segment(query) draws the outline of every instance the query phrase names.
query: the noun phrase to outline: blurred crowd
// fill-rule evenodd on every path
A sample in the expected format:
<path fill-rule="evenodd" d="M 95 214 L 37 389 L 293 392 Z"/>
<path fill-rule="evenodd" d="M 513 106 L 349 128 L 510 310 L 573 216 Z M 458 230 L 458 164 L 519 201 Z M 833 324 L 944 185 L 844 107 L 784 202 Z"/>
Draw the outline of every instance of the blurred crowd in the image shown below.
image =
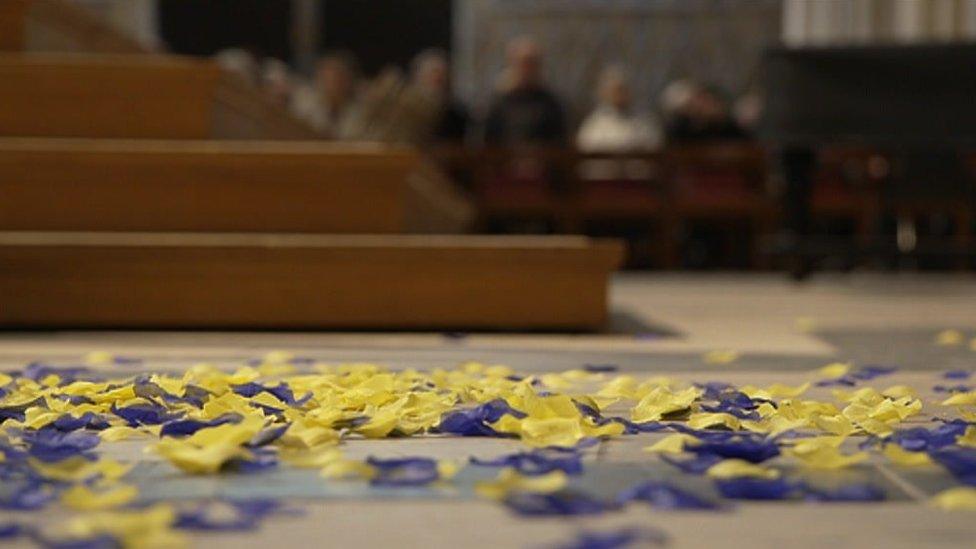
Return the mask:
<path fill-rule="evenodd" d="M 571 146 L 587 152 L 633 152 L 654 150 L 666 144 L 748 139 L 754 130 L 762 105 L 760 94 L 753 91 L 733 100 L 725 92 L 707 83 L 683 79 L 670 82 L 656 100 L 646 102 L 656 107 L 646 110 L 634 96 L 627 68 L 615 65 L 604 68 L 596 82 L 594 106 L 574 131 L 565 105 L 544 79 L 544 54 L 538 43 L 530 37 L 520 37 L 507 44 L 505 67 L 497 79 L 491 102 L 481 117 L 476 115 L 452 93 L 449 58 L 443 50 L 426 50 L 415 56 L 407 72 L 390 66 L 371 78 L 364 77 L 353 54 L 343 51 L 329 52 L 319 59 L 311 79 L 303 78 L 278 59 L 259 59 L 242 49 L 225 50 L 216 55 L 219 65 L 257 85 L 269 99 L 315 129 L 324 139 L 402 143 L 507 146 L 529 144 Z"/>

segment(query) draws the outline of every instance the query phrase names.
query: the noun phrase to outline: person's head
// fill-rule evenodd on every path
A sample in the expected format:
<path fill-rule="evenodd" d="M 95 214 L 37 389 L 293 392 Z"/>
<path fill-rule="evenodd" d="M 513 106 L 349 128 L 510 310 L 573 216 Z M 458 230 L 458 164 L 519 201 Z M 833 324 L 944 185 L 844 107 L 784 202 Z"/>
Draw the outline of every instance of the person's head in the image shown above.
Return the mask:
<path fill-rule="evenodd" d="M 667 84 L 660 94 L 660 105 L 662 114 L 667 118 L 672 118 L 687 114 L 688 106 L 692 97 L 696 92 L 698 85 L 692 81 L 687 79 L 676 79 Z"/>
<path fill-rule="evenodd" d="M 316 80 L 323 98 L 331 104 L 340 104 L 350 99 L 355 89 L 358 71 L 355 60 L 350 54 L 343 52 L 333 52 L 322 57 L 317 64 L 316 73 Z"/>
<path fill-rule="evenodd" d="M 278 59 L 269 58 L 264 61 L 262 68 L 261 77 L 262 89 L 272 102 L 279 105 L 287 105 L 291 95 L 293 83 L 291 74 L 287 65 Z"/>
<path fill-rule="evenodd" d="M 254 56 L 248 51 L 242 48 L 228 48 L 215 53 L 214 58 L 218 66 L 225 71 L 236 74 L 245 80 L 253 84 L 257 82 L 258 64 Z"/>
<path fill-rule="evenodd" d="M 605 69 L 601 74 L 598 84 L 598 98 L 601 103 L 622 111 L 630 108 L 632 97 L 629 78 L 626 72 L 622 67 L 616 66 L 612 66 Z"/>
<path fill-rule="evenodd" d="M 508 74 L 511 79 L 510 85 L 514 89 L 534 87 L 541 81 L 542 52 L 535 40 L 528 36 L 516 38 L 509 43 L 507 49 Z"/>
<path fill-rule="evenodd" d="M 725 99 L 723 95 L 718 89 L 708 86 L 698 86 L 691 96 L 688 105 L 688 115 L 696 119 L 710 121 L 724 118 L 728 116 L 728 107 Z"/>
<path fill-rule="evenodd" d="M 440 49 L 428 49 L 417 55 L 411 63 L 411 83 L 423 93 L 433 96 L 446 96 L 449 90 L 449 68 L 446 54 Z"/>

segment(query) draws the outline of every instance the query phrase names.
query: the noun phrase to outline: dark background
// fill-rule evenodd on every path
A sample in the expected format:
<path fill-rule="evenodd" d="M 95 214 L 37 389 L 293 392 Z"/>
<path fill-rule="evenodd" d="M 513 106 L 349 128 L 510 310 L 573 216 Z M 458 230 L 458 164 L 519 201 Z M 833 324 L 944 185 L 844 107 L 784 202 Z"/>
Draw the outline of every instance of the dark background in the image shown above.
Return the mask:
<path fill-rule="evenodd" d="M 452 0 L 342 0 L 323 2 L 320 8 L 319 35 L 321 39 L 319 51 L 341 49 L 355 52 L 365 73 L 372 74 L 387 64 L 393 63 L 405 68 L 413 56 L 424 49 L 434 47 L 451 50 Z M 290 44 L 291 4 L 290 0 L 161 0 L 159 4 L 160 35 L 174 53 L 209 56 L 224 48 L 241 47 L 257 55 L 276 57 L 293 64 L 294 53 Z"/>

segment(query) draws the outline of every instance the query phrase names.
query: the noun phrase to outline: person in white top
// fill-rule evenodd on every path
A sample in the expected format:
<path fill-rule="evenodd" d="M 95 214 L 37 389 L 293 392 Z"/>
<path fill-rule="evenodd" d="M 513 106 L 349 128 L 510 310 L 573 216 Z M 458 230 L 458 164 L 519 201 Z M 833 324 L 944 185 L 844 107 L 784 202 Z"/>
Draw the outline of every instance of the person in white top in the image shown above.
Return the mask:
<path fill-rule="evenodd" d="M 351 55 L 343 52 L 333 52 L 322 57 L 317 64 L 314 82 L 296 87 L 291 98 L 291 111 L 299 118 L 304 120 L 327 139 L 338 140 L 349 140 L 359 138 L 362 133 L 362 119 L 361 90 L 355 60 Z"/>
<path fill-rule="evenodd" d="M 598 82 L 598 105 L 584 120 L 577 134 L 577 147 L 584 152 L 634 152 L 652 150 L 660 146 L 662 139 L 662 131 L 656 119 L 650 115 L 637 112 L 633 109 L 630 85 L 626 72 L 619 67 L 613 66 L 604 70 Z"/>

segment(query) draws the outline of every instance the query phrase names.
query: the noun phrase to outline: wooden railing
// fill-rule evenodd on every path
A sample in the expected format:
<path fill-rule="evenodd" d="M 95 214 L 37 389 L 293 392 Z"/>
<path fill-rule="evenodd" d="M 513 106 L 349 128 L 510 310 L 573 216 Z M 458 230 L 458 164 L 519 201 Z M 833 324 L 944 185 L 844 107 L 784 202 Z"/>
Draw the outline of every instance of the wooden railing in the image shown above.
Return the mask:
<path fill-rule="evenodd" d="M 781 206 L 782 182 L 777 179 L 772 156 L 758 144 L 737 142 L 693 146 L 669 147 L 656 152 L 621 154 L 594 154 L 560 148 L 490 149 L 434 148 L 429 153 L 469 187 L 478 209 L 481 230 L 497 230 L 512 221 L 527 221 L 530 229 L 564 233 L 586 233 L 587 227 L 600 222 L 633 222 L 642 224 L 649 235 L 651 264 L 668 268 L 678 267 L 686 229 L 691 224 L 737 225 L 748 240 L 749 264 L 759 269 L 768 266 L 768 254 L 763 253 L 763 243 L 778 230 L 784 213 Z M 810 206 L 814 217 L 841 218 L 852 223 L 856 240 L 869 239 L 877 228 L 881 210 L 880 189 L 886 175 L 871 165 L 881 158 L 876 151 L 857 148 L 836 148 L 821 152 L 821 170 L 814 184 Z"/>

